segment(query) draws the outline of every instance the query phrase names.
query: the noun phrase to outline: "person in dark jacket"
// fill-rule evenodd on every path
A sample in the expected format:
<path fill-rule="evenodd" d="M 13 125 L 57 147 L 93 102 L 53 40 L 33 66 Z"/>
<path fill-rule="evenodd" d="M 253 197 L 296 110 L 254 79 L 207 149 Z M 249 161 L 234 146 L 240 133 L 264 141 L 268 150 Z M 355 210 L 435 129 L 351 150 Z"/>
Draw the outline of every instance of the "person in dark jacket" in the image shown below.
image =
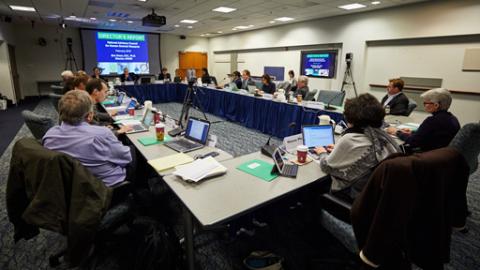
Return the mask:
<path fill-rule="evenodd" d="M 202 84 L 211 84 L 212 82 L 212 80 L 207 68 L 202 68 L 202 76 L 201 78 Z"/>
<path fill-rule="evenodd" d="M 308 77 L 303 75 L 298 77 L 298 80 L 296 85 L 296 89 L 294 93 L 294 97 L 301 95 L 303 100 L 309 91 L 308 82 Z"/>
<path fill-rule="evenodd" d="M 101 75 L 101 71 L 99 67 L 94 67 L 93 69 L 93 73 L 91 77 L 91 78 L 100 79 L 103 81 L 107 81 L 106 78 Z"/>
<path fill-rule="evenodd" d="M 168 74 L 168 69 L 164 67 L 163 67 L 160 74 L 159 73 L 158 80 L 166 80 L 170 81 L 171 80 L 171 76 L 169 72 Z"/>
<path fill-rule="evenodd" d="M 271 78 L 268 74 L 264 74 L 262 77 L 262 89 L 261 89 L 264 93 L 273 94 L 276 90 L 275 82 L 274 84 L 271 79 Z"/>
<path fill-rule="evenodd" d="M 135 81 L 135 77 L 133 73 L 130 73 L 128 68 L 124 68 L 123 73 L 120 77 L 121 82 L 132 81 L 134 82 Z"/>
<path fill-rule="evenodd" d="M 442 88 L 436 88 L 423 93 L 421 96 L 424 100 L 425 111 L 431 113 L 432 115 L 424 120 L 416 132 L 406 129 L 399 129 L 392 127 L 388 128 L 387 132 L 393 135 L 397 135 L 401 139 L 412 149 L 418 149 L 421 151 L 427 151 L 447 146 L 454 137 L 460 128 L 460 125 L 457 118 L 448 111 L 452 101 L 451 93 L 447 90 Z"/>
<path fill-rule="evenodd" d="M 390 79 L 387 88 L 387 94 L 381 101 L 382 105 L 386 108 L 387 114 L 396 115 L 403 115 L 407 114 L 409 101 L 405 94 L 402 92 L 404 85 L 404 81 L 400 79 Z"/>

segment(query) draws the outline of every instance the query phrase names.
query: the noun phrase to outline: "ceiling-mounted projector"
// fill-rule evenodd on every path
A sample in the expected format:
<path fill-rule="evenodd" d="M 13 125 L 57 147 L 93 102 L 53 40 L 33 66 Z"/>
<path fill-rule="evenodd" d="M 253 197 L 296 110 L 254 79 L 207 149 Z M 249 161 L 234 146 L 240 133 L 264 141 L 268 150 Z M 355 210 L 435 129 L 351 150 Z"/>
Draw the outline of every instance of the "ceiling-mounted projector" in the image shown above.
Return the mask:
<path fill-rule="evenodd" d="M 152 13 L 143 18 L 142 19 L 142 26 L 154 27 L 158 27 L 162 26 L 166 24 L 166 17 L 164 16 L 160 16 L 155 13 L 154 9 L 152 9 Z"/>

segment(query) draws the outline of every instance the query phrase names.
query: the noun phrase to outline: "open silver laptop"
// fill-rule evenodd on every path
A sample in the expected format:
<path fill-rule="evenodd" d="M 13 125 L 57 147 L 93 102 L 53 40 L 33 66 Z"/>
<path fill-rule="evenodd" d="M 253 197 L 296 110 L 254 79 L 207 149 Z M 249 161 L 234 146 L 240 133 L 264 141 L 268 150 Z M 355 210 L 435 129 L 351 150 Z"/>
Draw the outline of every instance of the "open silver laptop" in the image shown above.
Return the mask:
<path fill-rule="evenodd" d="M 166 146 L 176 151 L 184 153 L 196 150 L 202 148 L 206 145 L 208 139 L 208 135 L 210 127 L 210 122 L 199 118 L 190 117 L 188 120 L 187 126 L 185 134 L 185 138 L 182 138 L 178 140 L 168 142 L 164 144 Z"/>
<path fill-rule="evenodd" d="M 132 130 L 125 133 L 129 134 L 149 131 L 149 128 L 154 119 L 154 114 L 156 113 L 151 110 L 152 109 L 147 108 L 145 113 L 142 119 L 140 124 L 136 124 L 132 126 Z"/>

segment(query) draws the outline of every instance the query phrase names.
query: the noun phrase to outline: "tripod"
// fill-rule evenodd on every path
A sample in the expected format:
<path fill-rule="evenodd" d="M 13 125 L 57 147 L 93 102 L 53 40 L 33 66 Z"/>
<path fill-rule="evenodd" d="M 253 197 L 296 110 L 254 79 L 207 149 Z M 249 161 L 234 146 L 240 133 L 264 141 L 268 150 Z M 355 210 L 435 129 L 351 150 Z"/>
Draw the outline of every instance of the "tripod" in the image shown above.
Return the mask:
<path fill-rule="evenodd" d="M 74 71 L 78 70 L 78 68 L 76 60 L 72 50 L 72 41 L 69 37 L 67 40 L 67 48 L 68 46 L 67 57 L 65 63 L 65 70 L 72 70 L 70 71 L 76 70 Z M 75 69 L 72 68 L 75 67 Z"/>
<path fill-rule="evenodd" d="M 189 117 L 189 112 L 190 108 L 194 106 L 194 101 L 198 105 L 199 109 L 202 113 L 204 117 L 204 119 L 208 121 L 205 111 L 202 105 L 202 104 L 197 96 L 197 91 L 198 89 L 193 85 L 194 84 L 189 82 L 187 89 L 187 92 L 184 98 L 181 114 L 179 120 L 179 124 L 182 129 L 186 128 L 184 123 L 186 123 Z"/>
<path fill-rule="evenodd" d="M 351 69 L 351 59 L 349 62 L 347 59 L 347 66 L 345 70 L 344 77 L 340 91 L 342 92 L 346 91 L 344 89 L 345 85 L 349 84 L 353 85 L 355 96 L 355 97 L 359 97 L 358 96 L 355 83 L 353 77 L 353 75 Z"/>

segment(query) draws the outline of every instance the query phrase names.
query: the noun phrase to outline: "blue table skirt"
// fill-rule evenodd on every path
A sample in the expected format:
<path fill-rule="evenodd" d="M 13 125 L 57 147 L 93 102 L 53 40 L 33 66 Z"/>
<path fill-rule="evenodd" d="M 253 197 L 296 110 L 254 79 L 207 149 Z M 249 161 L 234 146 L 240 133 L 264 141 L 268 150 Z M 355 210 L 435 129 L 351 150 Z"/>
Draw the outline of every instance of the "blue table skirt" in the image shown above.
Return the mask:
<path fill-rule="evenodd" d="M 233 122 L 237 122 L 247 127 L 281 138 L 294 134 L 300 133 L 302 125 L 318 124 L 318 116 L 322 114 L 328 114 L 331 118 L 337 122 L 343 120 L 343 115 L 340 113 L 306 108 L 292 104 L 283 103 L 239 94 L 235 93 L 202 87 L 198 87 L 196 92 L 198 99 L 205 111 Z M 182 103 L 184 99 L 187 89 L 187 85 L 183 84 L 152 84 L 148 85 L 122 86 L 117 88 L 136 98 L 142 103 L 146 100 L 150 100 L 154 103 L 175 102 Z M 288 128 L 289 124 L 293 122 L 297 125 L 293 128 Z"/>

